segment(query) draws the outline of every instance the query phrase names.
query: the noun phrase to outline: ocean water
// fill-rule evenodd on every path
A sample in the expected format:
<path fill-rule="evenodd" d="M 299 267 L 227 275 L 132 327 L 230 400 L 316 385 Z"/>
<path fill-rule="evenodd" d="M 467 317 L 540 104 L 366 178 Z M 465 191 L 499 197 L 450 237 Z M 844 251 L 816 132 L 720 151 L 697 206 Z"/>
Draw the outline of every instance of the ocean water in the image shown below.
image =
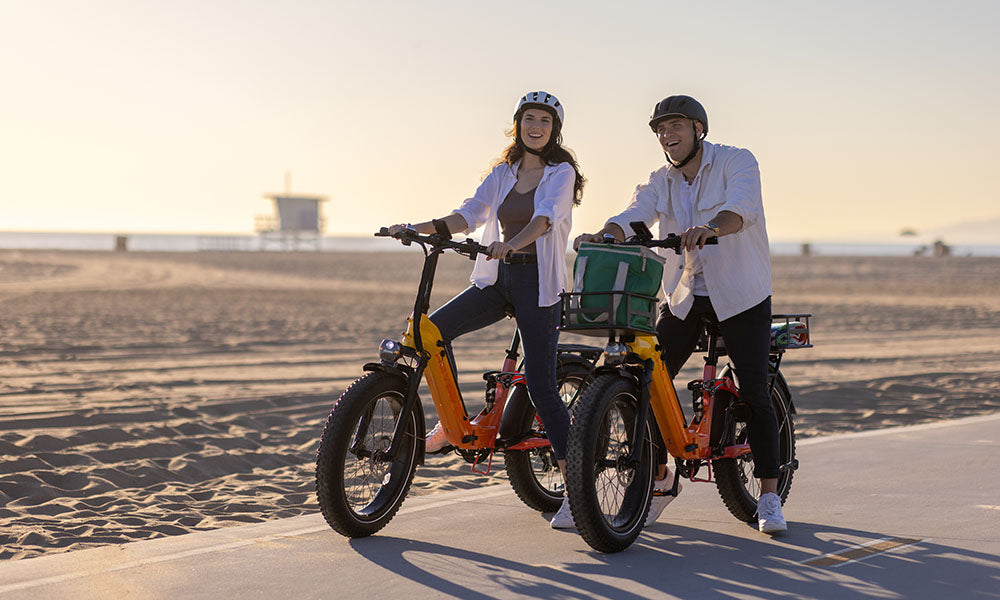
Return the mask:
<path fill-rule="evenodd" d="M 316 251 L 384 251 L 388 252 L 410 250 L 393 240 L 371 236 L 324 236 L 317 241 L 301 239 L 296 245 L 294 240 L 265 240 L 255 235 L 165 234 L 68 233 L 64 232 L 0 232 L 0 249 L 36 249 L 114 251 L 119 236 L 125 236 L 127 251 L 155 251 L 178 252 L 213 251 L 280 251 L 285 250 Z M 926 245 L 918 243 L 847 243 L 824 242 L 810 244 L 810 254 L 820 256 L 910 256 Z M 985 256 L 1000 257 L 1000 244 L 988 245 L 951 245 L 952 256 Z M 772 255 L 799 255 L 802 251 L 802 244 L 797 242 L 771 242 Z"/>
<path fill-rule="evenodd" d="M 325 236 L 318 240 L 310 239 L 264 239 L 257 235 L 219 234 L 145 234 L 38 232 L 0 232 L 0 249 L 34 249 L 112 251 L 116 249 L 118 238 L 124 237 L 127 251 L 193 252 L 198 251 L 277 251 L 290 250 L 313 251 L 393 251 L 400 249 L 401 245 L 391 240 L 373 237 Z"/>

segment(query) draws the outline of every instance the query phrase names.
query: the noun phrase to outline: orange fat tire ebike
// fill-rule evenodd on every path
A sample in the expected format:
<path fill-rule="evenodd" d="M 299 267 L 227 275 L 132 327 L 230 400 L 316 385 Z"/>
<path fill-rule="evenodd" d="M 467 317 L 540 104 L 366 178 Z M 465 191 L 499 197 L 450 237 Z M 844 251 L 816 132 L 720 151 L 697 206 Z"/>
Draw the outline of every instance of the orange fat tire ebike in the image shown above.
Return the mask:
<path fill-rule="evenodd" d="M 417 389 L 421 380 L 425 378 L 448 442 L 479 473 L 489 473 L 494 452 L 503 451 L 508 478 L 518 497 L 530 507 L 543 512 L 556 511 L 561 504 L 565 485 L 542 426 L 530 402 L 518 361 L 520 337 L 516 331 L 500 371 L 485 372 L 486 390 L 485 406 L 477 416 L 469 418 L 457 381 L 455 363 L 436 326 L 428 318 L 430 295 L 439 256 L 448 248 L 473 259 L 487 248 L 473 241 L 454 242 L 442 222 L 435 222 L 437 233 L 423 236 L 409 229 L 396 237 L 405 245 L 416 243 L 424 249 L 425 259 L 414 310 L 401 341 L 383 340 L 379 349 L 380 361 L 363 365 L 368 374 L 355 381 L 337 400 L 326 422 L 317 456 L 316 481 L 318 504 L 331 528 L 350 538 L 373 535 L 392 519 L 407 495 L 417 466 L 424 461 L 425 418 Z M 601 348 L 560 343 L 557 376 L 563 401 L 570 407 L 589 378 Z M 385 228 L 376 236 L 388 236 Z"/>
<path fill-rule="evenodd" d="M 742 522 L 754 521 L 760 485 L 753 475 L 753 459 L 748 442 L 749 407 L 740 401 L 734 370 L 729 363 L 717 372 L 718 359 L 726 353 L 717 325 L 708 323 L 697 349 L 707 352 L 703 377 L 687 385 L 693 396 L 693 418 L 687 422 L 653 329 L 640 330 L 615 324 L 614 296 L 627 305 L 623 324 L 634 323 L 637 315 L 655 324 L 655 297 L 638 296 L 653 308 L 641 314 L 627 292 L 582 292 L 563 294 L 563 329 L 586 334 L 608 336 L 603 365 L 595 370 L 594 377 L 575 404 L 567 451 L 567 490 L 575 523 L 583 538 L 601 553 L 625 550 L 641 532 L 652 498 L 656 458 L 652 427 L 657 427 L 676 466 L 672 491 L 676 496 L 680 476 L 692 481 L 715 482 L 726 507 Z M 779 427 L 779 495 L 784 503 L 796 468 L 793 407 L 787 384 L 778 369 L 785 349 L 809 346 L 808 323 L 810 315 L 773 315 L 768 384 Z M 608 302 L 608 324 L 580 326 L 575 314 L 594 309 L 580 308 L 580 296 L 593 295 Z M 679 249 L 679 237 L 669 234 L 666 240 L 654 240 L 642 223 L 632 224 L 638 234 L 626 244 Z M 702 468 L 708 475 L 699 479 Z"/>

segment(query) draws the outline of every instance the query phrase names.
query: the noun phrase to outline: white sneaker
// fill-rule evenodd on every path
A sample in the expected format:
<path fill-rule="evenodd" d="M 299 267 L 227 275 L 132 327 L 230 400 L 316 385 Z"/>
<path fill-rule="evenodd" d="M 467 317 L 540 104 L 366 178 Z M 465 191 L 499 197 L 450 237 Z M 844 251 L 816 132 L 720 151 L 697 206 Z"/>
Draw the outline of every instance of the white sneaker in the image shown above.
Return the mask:
<path fill-rule="evenodd" d="M 677 497 L 671 493 L 673 476 L 669 474 L 665 479 L 654 482 L 654 488 L 649 511 L 644 522 L 644 528 L 654 524 L 664 509 Z M 678 480 L 677 494 L 679 494 L 683 487 Z M 661 483 L 666 487 L 662 488 L 656 487 L 656 483 Z"/>
<path fill-rule="evenodd" d="M 430 432 L 425 437 L 425 453 L 430 454 L 441 452 L 446 446 L 450 446 L 440 422 L 438 422 Z"/>
<path fill-rule="evenodd" d="M 770 534 L 773 533 L 783 532 L 787 530 L 787 524 L 782 513 L 781 499 L 776 493 L 766 493 L 761 495 L 758 501 L 758 507 L 757 511 L 759 531 Z"/>
<path fill-rule="evenodd" d="M 564 496 L 562 503 L 558 511 L 555 513 L 550 522 L 552 528 L 557 529 L 569 529 L 575 527 L 575 522 L 572 515 L 568 498 Z"/>

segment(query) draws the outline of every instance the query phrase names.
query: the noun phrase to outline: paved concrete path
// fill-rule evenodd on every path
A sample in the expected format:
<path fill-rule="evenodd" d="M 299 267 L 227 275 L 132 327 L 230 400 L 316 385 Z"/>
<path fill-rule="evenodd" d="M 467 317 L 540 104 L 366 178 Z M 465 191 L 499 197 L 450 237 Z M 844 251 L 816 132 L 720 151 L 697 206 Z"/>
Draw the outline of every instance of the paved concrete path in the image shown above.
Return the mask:
<path fill-rule="evenodd" d="M 395 519 L 377 536 L 349 541 L 329 529 L 318 514 L 148 541 L 0 563 L 0 600 L 66 598 L 327 598 L 369 600 L 415 598 L 608 598 L 634 600 L 649 598 L 976 598 L 1000 598 L 1000 414 L 941 423 L 804 440 L 798 445 L 799 468 L 785 511 L 791 531 L 771 539 L 728 515 L 712 484 L 692 484 L 626 552 L 610 555 L 595 553 L 574 531 L 552 531 L 544 517 L 522 506 L 506 485 L 408 499 Z"/>

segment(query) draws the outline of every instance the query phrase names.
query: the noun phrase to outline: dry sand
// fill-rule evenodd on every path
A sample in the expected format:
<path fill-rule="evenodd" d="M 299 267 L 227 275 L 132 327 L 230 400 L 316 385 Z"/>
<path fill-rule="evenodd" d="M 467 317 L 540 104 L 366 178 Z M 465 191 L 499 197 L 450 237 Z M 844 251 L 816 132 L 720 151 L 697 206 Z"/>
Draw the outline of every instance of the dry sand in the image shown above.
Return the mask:
<path fill-rule="evenodd" d="M 418 251 L 400 253 L 113 253 L 0 251 L 0 558 L 10 559 L 296 515 L 317 510 L 313 493 L 313 461 L 321 429 L 331 404 L 373 355 L 381 337 L 396 337 L 412 307 L 421 256 Z M 1000 409 L 1000 258 L 913 258 L 775 257 L 774 309 L 812 313 L 815 348 L 787 353 L 782 369 L 793 389 L 799 437 L 983 414 Z M 513 329 L 508 321 L 456 343 L 463 389 L 471 400 L 482 385 L 478 371 L 497 367 Z M 432 456 L 418 472 L 412 494 L 467 487 L 502 478 L 502 465 L 490 476 L 474 475 L 460 458 Z M 443 259 L 434 304 L 439 304 L 464 287 L 471 263 L 453 256 Z M 694 359 L 679 380 L 697 377 Z"/>

